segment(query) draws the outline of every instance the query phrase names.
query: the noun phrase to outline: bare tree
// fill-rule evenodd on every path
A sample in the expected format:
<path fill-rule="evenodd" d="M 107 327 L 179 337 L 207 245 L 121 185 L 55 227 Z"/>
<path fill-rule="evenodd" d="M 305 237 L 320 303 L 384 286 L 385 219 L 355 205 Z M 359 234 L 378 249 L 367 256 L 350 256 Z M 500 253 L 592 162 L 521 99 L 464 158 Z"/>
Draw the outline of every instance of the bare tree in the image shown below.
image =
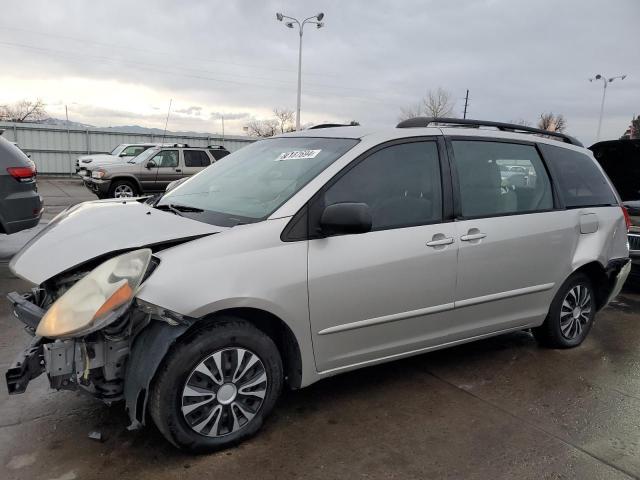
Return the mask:
<path fill-rule="evenodd" d="M 419 103 L 400 108 L 399 121 L 422 116 L 437 118 L 449 117 L 453 116 L 454 101 L 450 92 L 440 87 L 436 89 L 428 91 L 426 96 Z"/>
<path fill-rule="evenodd" d="M 246 126 L 248 134 L 251 136 L 266 137 L 270 137 L 278 134 L 280 125 L 278 119 L 257 120 L 255 119 L 248 122 Z"/>
<path fill-rule="evenodd" d="M 452 115 L 454 103 L 452 100 L 452 96 L 450 92 L 440 87 L 438 87 L 435 91 L 431 90 L 428 92 L 427 97 L 423 100 L 425 111 L 429 117 L 437 118 L 448 117 Z"/>
<path fill-rule="evenodd" d="M 567 124 L 565 119 L 562 114 L 555 114 L 552 112 L 541 114 L 538 122 L 537 127 L 544 130 L 556 132 L 561 132 L 565 131 Z"/>
<path fill-rule="evenodd" d="M 399 121 L 407 120 L 413 118 L 419 117 L 424 115 L 423 106 L 421 102 L 416 104 L 400 108 L 400 114 L 398 118 Z"/>
<path fill-rule="evenodd" d="M 532 125 L 531 122 L 525 119 L 519 118 L 521 119 L 513 120 L 512 120 L 508 123 L 510 123 L 527 127 L 529 127 Z"/>
<path fill-rule="evenodd" d="M 284 108 L 274 108 L 273 111 L 275 117 L 279 124 L 280 133 L 291 132 L 296 130 L 293 123 L 294 119 L 294 111 L 290 109 Z"/>
<path fill-rule="evenodd" d="M 23 100 L 10 105 L 6 105 L 0 106 L 0 120 L 12 122 L 38 122 L 48 117 L 44 107 L 45 107 L 44 102 L 40 99 L 34 100 L 36 101 Z"/>

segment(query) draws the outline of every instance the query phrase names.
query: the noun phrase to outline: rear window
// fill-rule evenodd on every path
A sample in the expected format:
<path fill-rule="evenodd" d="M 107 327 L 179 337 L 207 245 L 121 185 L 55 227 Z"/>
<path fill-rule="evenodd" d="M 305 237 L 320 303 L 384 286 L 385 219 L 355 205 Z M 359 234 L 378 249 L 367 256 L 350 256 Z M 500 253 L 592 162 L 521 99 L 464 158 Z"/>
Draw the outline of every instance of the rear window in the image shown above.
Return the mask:
<path fill-rule="evenodd" d="M 229 154 L 231 152 L 229 152 L 225 150 L 217 149 L 219 150 L 209 150 L 212 155 L 216 161 L 219 160 Z"/>
<path fill-rule="evenodd" d="M 198 150 L 184 150 L 184 159 L 186 167 L 205 167 L 210 165 L 210 160 L 208 156 L 204 151 Z"/>
<path fill-rule="evenodd" d="M 566 207 L 579 207 L 609 205 L 617 205 L 616 197 L 608 182 L 594 161 L 588 155 L 565 148 L 543 144 L 539 145 L 553 173 Z"/>

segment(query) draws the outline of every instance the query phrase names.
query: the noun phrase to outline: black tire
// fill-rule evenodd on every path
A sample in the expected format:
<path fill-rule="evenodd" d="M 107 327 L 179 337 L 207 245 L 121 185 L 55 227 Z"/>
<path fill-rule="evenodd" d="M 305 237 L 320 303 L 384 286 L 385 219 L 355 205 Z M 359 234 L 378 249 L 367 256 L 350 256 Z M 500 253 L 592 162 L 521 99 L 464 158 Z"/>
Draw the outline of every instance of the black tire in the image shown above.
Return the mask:
<path fill-rule="evenodd" d="M 174 346 L 159 369 L 151 389 L 149 403 L 149 412 L 156 425 L 168 441 L 180 449 L 201 453 L 211 452 L 235 445 L 254 435 L 273 408 L 281 392 L 284 377 L 281 357 L 275 344 L 267 335 L 246 321 L 233 317 L 220 317 L 216 322 L 191 333 Z M 261 363 L 257 368 L 264 368 L 254 375 L 266 374 L 266 389 L 261 403 L 251 415 L 256 415 L 247 420 L 238 409 L 238 402 L 222 405 L 221 387 L 210 382 L 203 376 L 209 387 L 218 388 L 210 403 L 189 414 L 182 414 L 184 409 L 208 397 L 187 397 L 195 400 L 183 406 L 183 389 L 199 375 L 194 369 L 204 362 L 212 362 L 213 354 L 231 357 L 234 347 L 248 351 L 258 357 Z M 216 408 L 221 408 L 199 433 L 190 426 L 187 419 L 191 415 L 196 415 L 195 423 L 202 425 L 201 418 L 207 419 Z M 225 386 L 235 374 L 228 368 L 221 381 Z M 241 398 L 249 398 L 240 393 L 243 387 L 239 386 L 234 396 L 244 408 Z M 239 418 L 244 422 L 237 430 L 231 431 L 235 426 L 233 419 Z M 208 436 L 214 428 L 219 429 L 220 436 Z M 211 374 L 215 369 L 215 364 L 209 363 Z M 224 432 L 224 425 L 229 426 L 229 432 Z M 234 370 L 244 365 L 241 361 Z M 254 381 L 250 378 L 245 385 Z M 249 401 L 254 402 L 253 396 Z"/>
<path fill-rule="evenodd" d="M 582 273 L 575 273 L 567 279 L 558 291 L 551 304 L 548 315 L 542 325 L 532 330 L 535 337 L 539 344 L 551 348 L 559 348 L 564 349 L 579 346 L 587 336 L 593 324 L 596 311 L 596 301 L 594 289 L 591 281 L 588 276 Z M 579 309 L 580 314 L 577 319 L 574 315 L 574 301 L 577 292 L 582 299 L 582 292 L 586 292 L 589 300 L 578 300 L 576 305 Z"/>
<path fill-rule="evenodd" d="M 116 192 L 118 189 L 118 187 L 125 187 L 130 189 L 133 197 L 137 196 L 139 193 L 137 186 L 134 182 L 127 180 L 117 180 L 111 183 L 109 190 L 109 198 L 116 198 Z M 127 198 L 126 196 L 122 198 Z"/>

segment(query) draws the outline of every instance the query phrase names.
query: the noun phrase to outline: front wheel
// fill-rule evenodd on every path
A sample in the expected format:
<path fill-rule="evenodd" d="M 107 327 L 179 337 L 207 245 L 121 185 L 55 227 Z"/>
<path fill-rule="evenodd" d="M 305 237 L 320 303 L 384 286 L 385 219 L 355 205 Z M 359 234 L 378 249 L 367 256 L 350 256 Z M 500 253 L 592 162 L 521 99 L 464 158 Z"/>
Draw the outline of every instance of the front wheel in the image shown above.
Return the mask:
<path fill-rule="evenodd" d="M 247 322 L 240 319 L 227 317 L 192 334 L 176 345 L 162 366 L 152 388 L 149 407 L 151 416 L 159 429 L 168 440 L 179 448 L 196 452 L 210 452 L 236 444 L 255 434 L 273 408 L 282 388 L 283 378 L 282 362 L 278 350 L 271 338 Z"/>
<path fill-rule="evenodd" d="M 582 273 L 577 273 L 568 278 L 557 293 L 552 303 L 547 317 L 541 326 L 533 329 L 534 335 L 538 342 L 545 346 L 553 348 L 570 348 L 578 346 L 584 341 L 592 326 L 595 317 L 596 305 L 593 286 L 588 276 Z"/>
<path fill-rule="evenodd" d="M 116 180 L 112 185 L 109 192 L 111 198 L 131 198 L 137 196 L 137 189 L 133 182 L 126 180 Z"/>

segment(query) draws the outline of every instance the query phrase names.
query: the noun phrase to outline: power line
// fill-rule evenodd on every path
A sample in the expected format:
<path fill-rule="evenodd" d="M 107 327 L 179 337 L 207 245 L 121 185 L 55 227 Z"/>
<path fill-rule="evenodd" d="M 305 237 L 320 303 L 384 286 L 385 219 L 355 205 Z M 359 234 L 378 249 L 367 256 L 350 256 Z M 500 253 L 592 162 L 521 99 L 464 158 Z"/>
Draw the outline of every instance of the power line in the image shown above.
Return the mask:
<path fill-rule="evenodd" d="M 160 55 L 164 58 L 167 58 L 166 52 L 140 48 L 133 46 L 128 46 L 99 42 L 87 39 L 51 33 L 40 32 L 28 29 L 0 25 L 0 29 L 16 31 L 61 39 L 70 40 L 83 44 L 90 44 L 103 47 L 123 49 L 129 51 L 136 51 L 147 54 Z M 218 63 L 226 65 L 240 66 L 241 67 L 267 70 L 272 71 L 280 71 L 290 73 L 295 72 L 298 70 L 267 66 L 254 65 L 215 59 L 205 59 L 197 57 L 191 57 L 181 56 L 180 58 L 172 57 L 167 57 L 181 62 L 187 59 L 202 62 Z M 303 75 L 312 76 L 338 77 L 339 75 L 328 73 L 308 72 Z"/>
<path fill-rule="evenodd" d="M 231 74 L 221 74 L 233 77 L 248 78 L 278 83 L 280 85 L 267 85 L 263 83 L 245 82 L 234 80 L 182 73 L 181 70 L 189 70 L 197 72 L 220 74 L 222 72 L 214 72 L 191 68 L 180 65 L 174 71 L 162 70 L 162 67 L 166 67 L 166 64 L 161 65 L 145 62 L 136 61 L 91 54 L 84 54 L 83 57 L 88 58 L 94 58 L 99 60 L 132 65 L 137 69 L 157 72 L 224 83 L 243 85 L 265 88 L 280 89 L 284 86 L 291 87 L 295 84 L 286 81 L 264 77 L 246 76 Z M 26 49 L 65 57 L 73 63 L 79 63 L 77 53 L 11 42 L 0 41 L 0 45 L 7 47 Z M 369 92 L 382 93 L 382 91 L 372 90 L 367 90 L 351 87 L 322 84 L 306 83 L 314 87 L 342 90 L 353 90 L 357 92 Z M 367 100 L 371 100 L 384 103 L 389 103 L 374 97 L 363 97 L 351 95 L 338 95 L 332 92 L 332 95 L 348 98 L 357 98 Z M 311 90 L 307 89 L 306 91 L 320 95 L 327 93 L 317 90 Z"/>

